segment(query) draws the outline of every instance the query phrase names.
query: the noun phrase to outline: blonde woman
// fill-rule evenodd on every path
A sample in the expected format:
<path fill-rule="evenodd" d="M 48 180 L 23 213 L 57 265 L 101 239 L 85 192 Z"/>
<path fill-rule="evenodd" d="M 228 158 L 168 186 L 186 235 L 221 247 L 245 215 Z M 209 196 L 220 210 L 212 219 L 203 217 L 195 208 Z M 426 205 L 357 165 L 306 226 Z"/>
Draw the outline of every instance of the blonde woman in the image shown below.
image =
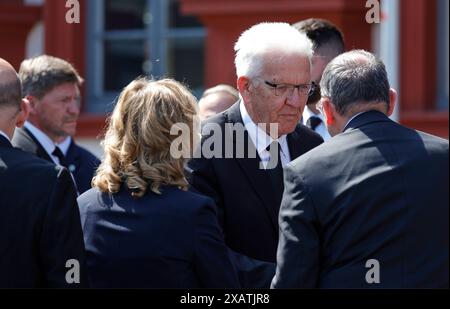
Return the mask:
<path fill-rule="evenodd" d="M 193 148 L 196 107 L 196 100 L 184 86 L 171 79 L 152 81 L 141 78 L 130 83 L 122 92 L 110 120 L 104 143 L 105 157 L 92 182 L 93 188 L 78 198 L 86 248 L 89 279 L 92 287 L 140 287 L 161 288 L 238 287 L 238 279 L 229 258 L 217 220 L 215 206 L 211 199 L 189 191 L 183 171 L 186 157 L 177 159 L 171 153 L 171 144 L 181 136 L 171 135 L 171 128 L 180 124 L 189 127 L 191 133 L 184 137 L 184 144 Z"/>

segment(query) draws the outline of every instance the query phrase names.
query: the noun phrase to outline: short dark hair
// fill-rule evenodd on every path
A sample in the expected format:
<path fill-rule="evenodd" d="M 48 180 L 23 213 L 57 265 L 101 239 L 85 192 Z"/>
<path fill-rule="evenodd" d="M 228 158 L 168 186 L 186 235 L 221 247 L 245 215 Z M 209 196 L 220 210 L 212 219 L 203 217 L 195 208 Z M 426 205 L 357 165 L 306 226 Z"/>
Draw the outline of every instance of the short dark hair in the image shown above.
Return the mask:
<path fill-rule="evenodd" d="M 40 56 L 24 60 L 20 65 L 19 76 L 22 82 L 23 92 L 24 96 L 30 95 L 41 98 L 55 87 L 68 82 L 75 83 L 80 86 L 83 80 L 79 75 L 75 68 L 68 62 L 62 59 L 46 55 L 42 55 Z"/>
<path fill-rule="evenodd" d="M 20 107 L 20 105 L 22 98 L 22 89 L 20 80 L 16 74 L 16 78 L 9 80 L 5 82 L 0 82 L 0 107 L 7 106 L 15 106 Z"/>
<path fill-rule="evenodd" d="M 330 22 L 326 20 L 317 18 L 308 18 L 310 19 L 303 20 L 292 25 L 295 28 L 301 32 L 305 33 L 312 42 L 314 51 L 316 51 L 324 47 L 332 48 L 339 54 L 344 52 L 344 40 L 343 35 L 339 28 Z"/>
<path fill-rule="evenodd" d="M 335 106 L 338 113 L 345 116 L 355 108 L 360 108 L 362 104 L 379 103 L 384 103 L 389 107 L 390 100 L 389 95 L 390 87 L 385 66 L 383 62 L 372 54 L 363 50 L 352 50 L 338 56 L 331 61 L 324 70 L 320 84 L 323 97 L 328 97 Z"/>

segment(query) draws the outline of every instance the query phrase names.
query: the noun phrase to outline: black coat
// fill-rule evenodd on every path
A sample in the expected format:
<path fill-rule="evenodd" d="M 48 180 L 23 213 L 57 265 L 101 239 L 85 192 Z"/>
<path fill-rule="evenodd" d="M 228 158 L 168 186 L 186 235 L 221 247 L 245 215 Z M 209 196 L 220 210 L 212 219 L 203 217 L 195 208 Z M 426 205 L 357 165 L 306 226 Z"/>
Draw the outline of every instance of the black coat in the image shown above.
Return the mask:
<path fill-rule="evenodd" d="M 312 287 L 335 288 L 418 288 L 449 287 L 449 172 L 448 141 L 401 126 L 380 112 L 373 111 L 360 114 L 352 120 L 343 132 L 285 167 L 285 190 L 280 213 L 280 240 L 277 259 L 277 273 L 272 285 L 277 288 L 308 288 Z M 369 260 L 377 260 L 379 264 L 380 283 L 367 283 L 366 277 L 374 279 L 378 265 Z"/>
<path fill-rule="evenodd" d="M 71 144 L 66 155 L 66 161 L 67 161 L 69 170 L 71 171 L 74 177 L 77 187 L 79 194 L 83 193 L 91 188 L 91 182 L 94 175 L 97 169 L 100 164 L 100 160 L 90 152 L 82 147 L 78 145 L 72 140 Z"/>
<path fill-rule="evenodd" d="M 13 148 L 7 139 L 0 137 L 0 288 L 76 287 L 86 287 L 88 283 L 85 273 L 84 248 L 79 212 L 76 201 L 76 192 L 70 175 L 66 169 L 47 162 L 21 150 Z M 67 269 L 66 262 L 74 258 L 79 262 L 80 270 L 80 284 L 71 284 L 66 281 L 67 271 L 76 269 L 71 263 Z M 69 274 L 69 278 L 75 278 Z"/>
<path fill-rule="evenodd" d="M 266 170 L 259 168 L 260 159 L 255 150 L 256 156 L 252 158 L 245 154 L 243 158 L 215 158 L 207 159 L 203 157 L 190 160 L 187 167 L 188 178 L 192 186 L 201 193 L 213 198 L 219 210 L 220 222 L 224 231 L 226 243 L 232 250 L 252 258 L 264 261 L 275 262 L 278 239 L 278 211 L 280 206 L 279 202 L 274 194 L 271 182 Z M 303 125 L 299 124 L 293 132 L 287 135 L 287 140 L 292 160 L 324 142 L 320 136 Z M 228 110 L 207 120 L 202 126 L 213 124 L 217 125 L 221 128 L 223 145 L 227 144 L 225 139 L 231 139 L 230 135 L 225 132 L 229 129 L 226 124 L 243 124 L 239 108 L 239 101 Z M 250 147 L 256 148 L 245 130 L 244 144 L 246 149 Z M 236 139 L 233 139 L 232 144 L 236 147 Z M 202 141 L 203 144 L 209 136 L 205 136 Z"/>
<path fill-rule="evenodd" d="M 98 158 L 85 149 L 79 146 L 72 140 L 66 156 L 67 166 L 72 174 L 76 183 L 79 194 L 81 194 L 91 188 L 91 181 L 100 162 Z M 12 143 L 14 146 L 52 163 L 54 162 L 42 146 L 29 130 L 24 127 L 22 128 L 16 128 Z"/>
<path fill-rule="evenodd" d="M 87 191 L 78 198 L 85 244 L 87 252 L 88 275 L 92 287 L 125 288 L 137 287 L 142 288 L 232 288 L 239 287 L 238 279 L 229 257 L 217 219 L 216 211 L 212 200 L 198 194 L 184 191 L 172 186 L 161 187 L 161 196 L 148 190 L 142 198 L 133 198 L 130 191 L 122 187 L 117 194 L 102 193 L 96 188 Z"/>

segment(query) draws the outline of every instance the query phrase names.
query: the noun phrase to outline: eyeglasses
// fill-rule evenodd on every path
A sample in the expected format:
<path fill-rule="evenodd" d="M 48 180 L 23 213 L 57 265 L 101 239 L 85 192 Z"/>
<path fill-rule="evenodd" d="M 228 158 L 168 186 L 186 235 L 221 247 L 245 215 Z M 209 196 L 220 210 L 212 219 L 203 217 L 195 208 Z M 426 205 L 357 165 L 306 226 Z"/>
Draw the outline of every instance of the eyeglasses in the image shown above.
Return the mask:
<path fill-rule="evenodd" d="M 291 96 L 293 93 L 295 87 L 298 91 L 298 94 L 301 95 L 308 95 L 308 96 L 312 95 L 315 89 L 316 85 L 314 82 L 313 82 L 309 84 L 301 84 L 297 85 L 289 84 L 278 84 L 269 82 L 265 80 L 264 79 L 265 84 L 272 88 L 275 95 L 276 96 L 284 96 L 286 95 Z"/>

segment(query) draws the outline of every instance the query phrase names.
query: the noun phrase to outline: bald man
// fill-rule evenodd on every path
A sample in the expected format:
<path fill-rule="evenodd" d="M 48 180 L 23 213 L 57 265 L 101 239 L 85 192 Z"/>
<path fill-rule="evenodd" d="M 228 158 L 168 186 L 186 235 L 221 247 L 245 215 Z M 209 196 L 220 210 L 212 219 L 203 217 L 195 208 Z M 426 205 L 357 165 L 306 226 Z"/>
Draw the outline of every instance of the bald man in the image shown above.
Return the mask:
<path fill-rule="evenodd" d="M 28 106 L 26 101 L 22 99 L 21 83 L 15 70 L 9 63 L 0 58 L 0 225 L 0 288 L 83 287 L 87 286 L 84 262 L 84 246 L 75 189 L 69 173 L 66 169 L 55 165 L 12 147 L 11 142 L 15 128 L 23 125 L 28 115 Z"/>
<path fill-rule="evenodd" d="M 220 84 L 216 86 L 208 89 L 204 93 L 199 101 L 199 116 L 202 121 L 208 118 L 224 111 L 233 105 L 239 98 L 238 91 L 234 88 L 228 85 L 224 84 Z"/>

